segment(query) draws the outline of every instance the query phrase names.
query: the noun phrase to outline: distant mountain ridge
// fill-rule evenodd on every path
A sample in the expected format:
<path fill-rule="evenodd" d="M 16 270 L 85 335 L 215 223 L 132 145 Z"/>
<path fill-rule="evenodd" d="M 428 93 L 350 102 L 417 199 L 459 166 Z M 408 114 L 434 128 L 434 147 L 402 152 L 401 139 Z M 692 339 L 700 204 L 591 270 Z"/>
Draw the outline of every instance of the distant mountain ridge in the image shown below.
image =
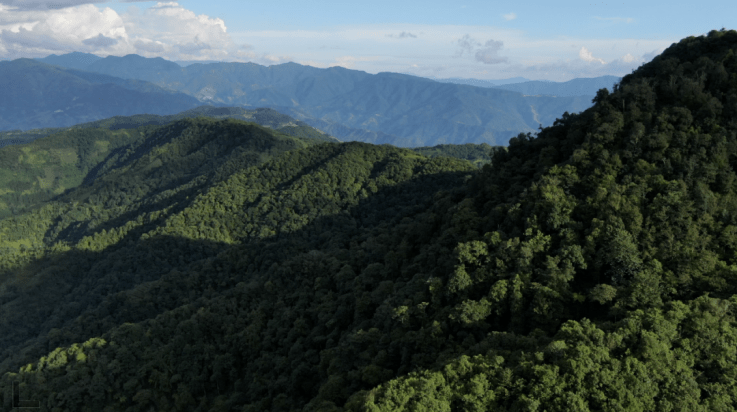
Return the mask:
<path fill-rule="evenodd" d="M 146 113 L 163 115 L 178 113 L 201 105 L 200 101 L 183 93 L 165 89 L 147 82 L 131 79 L 123 79 L 71 69 L 66 69 L 29 59 L 16 59 L 18 60 L 0 62 L 0 88 L 3 92 L 0 96 L 0 130 L 22 129 L 26 130 L 44 127 L 64 127 L 118 115 L 129 115 Z"/>
<path fill-rule="evenodd" d="M 578 78 L 563 82 L 557 82 L 545 80 L 537 80 L 535 81 L 520 77 L 503 80 L 493 80 L 450 78 L 446 79 L 432 79 L 443 83 L 463 84 L 480 87 L 495 88 L 519 92 L 525 95 L 546 95 L 558 97 L 579 96 L 586 96 L 595 95 L 598 90 L 605 88 L 612 92 L 614 84 L 620 81 L 621 77 L 607 75 L 593 78 Z"/>
<path fill-rule="evenodd" d="M 468 85 L 480 87 L 493 87 L 497 86 L 510 84 L 514 84 L 531 81 L 532 80 L 522 77 L 516 77 L 505 79 L 493 80 L 489 80 L 469 78 L 440 78 L 430 77 L 430 79 L 443 83 L 463 84 Z"/>
<path fill-rule="evenodd" d="M 0 148 L 10 145 L 25 144 L 50 135 L 76 129 L 89 129 L 100 128 L 110 130 L 129 129 L 152 125 L 164 125 L 170 122 L 187 118 L 206 117 L 217 119 L 224 119 L 229 118 L 251 122 L 274 130 L 280 133 L 295 137 L 310 138 L 330 142 L 339 142 L 339 140 L 303 122 L 269 108 L 262 108 L 251 110 L 238 107 L 226 107 L 200 106 L 195 108 L 171 115 L 160 115 L 144 114 L 129 116 L 117 116 L 67 127 L 56 128 L 34 129 L 26 131 L 15 130 L 0 132 Z"/>
<path fill-rule="evenodd" d="M 162 88 L 188 94 L 203 103 L 223 106 L 270 107 L 282 111 L 315 127 L 330 127 L 323 130 L 342 140 L 382 141 L 402 146 L 430 146 L 440 144 L 483 143 L 502 145 L 520 132 L 536 132 L 540 125 L 547 126 L 565 112 L 575 113 L 590 108 L 594 93 L 586 97 L 576 96 L 557 97 L 541 96 L 525 96 L 515 91 L 439 82 L 419 77 L 394 73 L 373 74 L 337 67 L 323 69 L 291 63 L 265 67 L 254 63 L 195 63 L 184 67 L 161 58 L 147 58 L 136 55 L 110 56 L 92 61 L 84 70 L 125 79 L 136 79 L 152 83 Z M 61 65 L 64 59 L 56 59 Z"/>
<path fill-rule="evenodd" d="M 534 81 L 496 86 L 495 88 L 519 92 L 525 95 L 548 95 L 560 97 L 590 95 L 594 94 L 601 89 L 606 89 L 613 92 L 613 86 L 621 80 L 621 77 L 613 76 L 602 76 L 594 78 L 579 78 L 564 82 Z"/>

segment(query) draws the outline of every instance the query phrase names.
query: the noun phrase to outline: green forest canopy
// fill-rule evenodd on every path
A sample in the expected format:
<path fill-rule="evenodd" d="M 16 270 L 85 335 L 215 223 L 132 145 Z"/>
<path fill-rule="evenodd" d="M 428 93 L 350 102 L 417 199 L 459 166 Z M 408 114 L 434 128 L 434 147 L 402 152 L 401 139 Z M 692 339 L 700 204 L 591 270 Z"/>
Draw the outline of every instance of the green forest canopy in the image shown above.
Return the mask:
<path fill-rule="evenodd" d="M 722 31 L 684 39 L 621 80 L 612 93 L 600 89 L 593 107 L 580 114 L 565 114 L 551 127 L 512 139 L 507 150 L 494 150 L 491 164 L 479 169 L 466 161 L 443 157 L 430 159 L 408 150 L 357 143 L 315 144 L 284 136 L 278 145 L 264 128 L 257 145 L 245 137 L 228 149 L 223 141 L 208 147 L 197 136 L 220 136 L 220 130 L 240 124 L 200 120 L 163 127 L 137 155 L 104 163 L 92 182 L 27 213 L 0 221 L 2 239 L 27 239 L 28 247 L 6 244 L 0 257 L 0 308 L 3 312 L 0 341 L 1 387 L 18 380 L 21 390 L 47 410 L 70 411 L 424 411 L 589 411 L 731 411 L 737 407 L 737 293 L 737 31 Z M 290 147 L 257 160 L 260 147 Z M 13 403 L 8 394 L 0 393 L 4 407 Z"/>

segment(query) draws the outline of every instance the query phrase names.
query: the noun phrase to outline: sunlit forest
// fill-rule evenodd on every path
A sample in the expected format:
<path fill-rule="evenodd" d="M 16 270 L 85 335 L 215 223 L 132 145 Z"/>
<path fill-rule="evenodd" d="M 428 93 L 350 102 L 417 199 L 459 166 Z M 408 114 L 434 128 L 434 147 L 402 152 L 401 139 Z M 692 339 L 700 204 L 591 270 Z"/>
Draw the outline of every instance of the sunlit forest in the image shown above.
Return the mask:
<path fill-rule="evenodd" d="M 590 110 L 563 114 L 552 126 L 511 138 L 508 146 L 444 145 L 414 149 L 355 142 L 337 142 L 299 130 L 291 134 L 244 120 L 199 117 L 113 129 L 112 122 L 55 132 L 27 143 L 0 147 L 0 384 L 0 403 L 8 411 L 21 401 L 53 412 L 243 411 L 326 411 L 330 412 L 441 411 L 734 411 L 737 405 L 737 30 L 685 38 L 596 96 Z"/>

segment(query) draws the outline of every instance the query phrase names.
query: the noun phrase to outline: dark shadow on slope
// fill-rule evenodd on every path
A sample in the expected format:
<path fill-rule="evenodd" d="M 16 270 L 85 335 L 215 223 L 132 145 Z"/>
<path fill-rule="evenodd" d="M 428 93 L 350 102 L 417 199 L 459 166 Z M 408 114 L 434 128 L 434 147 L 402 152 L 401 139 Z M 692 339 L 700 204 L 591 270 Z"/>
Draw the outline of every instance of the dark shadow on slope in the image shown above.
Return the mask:
<path fill-rule="evenodd" d="M 127 322 L 140 322 L 182 305 L 191 304 L 202 296 L 214 296 L 247 279 L 243 264 L 261 273 L 283 258 L 312 250 L 351 249 L 351 239 L 382 225 L 393 226 L 404 218 L 425 210 L 432 202 L 437 191 L 460 187 L 467 172 L 448 172 L 421 176 L 410 181 L 382 189 L 355 205 L 344 209 L 349 212 L 317 218 L 299 230 L 288 232 L 281 231 L 266 239 L 248 238 L 236 246 L 205 240 L 195 240 L 164 235 L 141 241 L 142 230 L 132 230 L 116 244 L 100 252 L 70 251 L 14 269 L 11 283 L 15 284 L 12 293 L 4 285 L 0 297 L 0 329 L 5 332 L 0 338 L 0 373 L 17 370 L 22 365 L 36 361 L 54 349 L 101 335 L 113 328 Z M 240 270 L 232 262 L 216 257 L 221 253 L 234 247 L 243 252 L 240 256 L 253 256 L 252 260 L 239 262 Z M 215 276 L 204 276 L 203 272 L 219 274 Z M 152 288 L 160 293 L 145 293 Z M 222 268 L 213 272 L 212 265 Z"/>

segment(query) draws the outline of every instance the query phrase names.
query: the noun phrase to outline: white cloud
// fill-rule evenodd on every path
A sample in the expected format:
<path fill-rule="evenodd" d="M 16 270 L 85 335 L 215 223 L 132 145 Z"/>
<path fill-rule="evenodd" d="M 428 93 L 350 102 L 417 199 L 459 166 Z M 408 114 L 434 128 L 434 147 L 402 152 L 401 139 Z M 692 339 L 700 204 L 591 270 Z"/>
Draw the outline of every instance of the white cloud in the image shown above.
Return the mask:
<path fill-rule="evenodd" d="M 622 60 L 627 63 L 633 62 L 635 59 L 636 58 L 629 53 L 622 57 Z"/>
<path fill-rule="evenodd" d="M 122 20 L 118 14 L 110 8 L 100 9 L 92 5 L 88 4 L 80 6 L 61 9 L 40 11 L 36 10 L 10 11 L 6 8 L 0 15 L 0 44 L 7 50 L 6 55 L 12 58 L 41 55 L 45 55 L 55 52 L 82 51 L 87 52 L 93 52 L 99 48 L 107 47 L 126 39 L 126 31 Z"/>
<path fill-rule="evenodd" d="M 495 64 L 509 61 L 507 57 L 498 56 L 498 52 L 503 46 L 503 42 L 499 41 L 490 40 L 485 43 L 484 48 L 478 50 L 475 55 L 475 60 L 487 64 Z"/>
<path fill-rule="evenodd" d="M 503 17 L 505 20 L 510 21 L 516 19 L 516 17 L 517 17 L 515 13 L 507 13 L 509 14 L 504 14 Z"/>
<path fill-rule="evenodd" d="M 579 55 L 580 59 L 585 61 L 590 62 L 596 61 L 601 63 L 602 64 L 606 64 L 606 62 L 602 59 L 593 57 L 592 53 L 589 51 L 584 47 L 583 46 L 579 52 Z"/>
<path fill-rule="evenodd" d="M 229 36 L 224 21 L 219 18 L 212 18 L 206 15 L 198 15 L 174 2 L 159 2 L 154 6 L 141 12 L 136 9 L 132 9 L 123 15 L 127 32 L 134 38 L 154 39 L 162 44 L 170 58 L 178 60 L 225 58 L 228 54 L 226 50 L 234 46 Z M 145 56 L 149 56 L 153 54 L 160 55 L 160 52 L 152 53 L 146 46 L 136 52 Z"/>
<path fill-rule="evenodd" d="M 254 59 L 265 62 L 280 61 L 284 58 L 265 53 L 257 54 L 251 52 L 242 53 L 233 42 L 222 19 L 203 15 L 198 15 L 175 2 L 160 2 L 145 10 L 131 5 L 127 12 L 120 14 L 109 8 L 99 8 L 92 4 L 75 5 L 86 1 L 78 0 L 64 0 L 57 3 L 39 0 L 23 1 L 0 0 L 0 58 L 41 57 L 52 53 L 61 54 L 76 51 L 106 55 L 122 55 L 134 53 L 147 57 L 162 57 L 172 60 L 183 60 Z M 49 7 L 58 4 L 59 8 Z M 17 7 L 22 2 L 24 7 Z"/>

